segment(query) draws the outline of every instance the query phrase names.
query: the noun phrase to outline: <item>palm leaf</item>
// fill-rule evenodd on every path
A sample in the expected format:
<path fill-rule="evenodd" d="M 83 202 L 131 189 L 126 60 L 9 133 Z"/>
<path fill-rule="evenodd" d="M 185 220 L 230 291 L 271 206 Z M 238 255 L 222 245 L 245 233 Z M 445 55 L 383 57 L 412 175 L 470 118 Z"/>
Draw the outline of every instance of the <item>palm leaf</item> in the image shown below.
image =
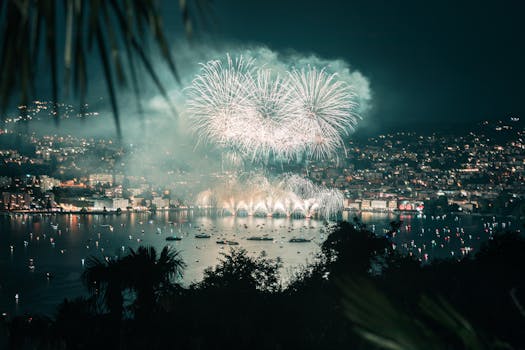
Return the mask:
<path fill-rule="evenodd" d="M 377 290 L 368 280 L 364 279 L 354 280 L 349 279 L 341 284 L 343 291 L 345 297 L 343 301 L 347 316 L 354 322 L 356 331 L 364 338 L 381 348 L 393 350 L 416 350 L 424 348 L 429 349 L 439 349 L 431 335 L 426 332 L 422 332 L 419 322 L 399 311 L 394 304 L 389 301 L 387 297 Z"/>
<path fill-rule="evenodd" d="M 422 311 L 428 316 L 451 333 L 456 334 L 458 338 L 460 338 L 466 349 L 483 349 L 484 347 L 483 342 L 470 323 L 455 310 L 447 301 L 442 298 L 432 299 L 427 296 L 423 295 L 419 304 Z"/>
<path fill-rule="evenodd" d="M 470 323 L 442 298 L 432 299 L 427 296 L 422 296 L 417 308 L 411 311 L 401 307 L 389 300 L 385 294 L 375 287 L 369 279 L 354 279 L 345 280 L 339 283 L 344 296 L 343 303 L 347 316 L 355 325 L 355 329 L 362 337 L 380 348 L 393 350 L 442 349 L 455 347 L 448 342 L 462 343 L 465 349 L 476 349 L 501 348 L 507 345 L 498 341 L 488 342 L 482 338 Z M 446 333 L 450 337 L 442 337 Z"/>
<path fill-rule="evenodd" d="M 82 113 L 90 81 L 88 80 L 89 70 L 87 57 L 96 49 L 102 69 L 117 131 L 120 136 L 120 122 L 116 84 L 127 87 L 129 80 L 138 103 L 137 107 L 141 112 L 140 97 L 137 69 L 142 66 L 175 115 L 176 111 L 170 100 L 148 53 L 147 46 L 150 41 L 156 44 L 161 56 L 175 80 L 180 82 L 176 65 L 171 53 L 171 48 L 166 38 L 160 11 L 155 0 L 61 0 L 7 0 L 2 2 L 0 9 L 0 17 L 2 25 L 0 32 L 0 113 L 5 117 L 4 112 L 16 98 L 16 92 L 21 93 L 18 102 L 26 102 L 36 97 L 35 82 L 42 79 L 37 69 L 42 66 L 42 48 L 49 69 L 40 70 L 44 73 L 49 72 L 50 90 L 54 104 L 55 122 L 59 121 L 57 104 L 63 92 L 67 96 L 71 88 L 79 100 Z M 185 1 L 180 1 L 180 11 L 188 37 L 192 32 L 190 4 Z M 206 8 L 206 3 L 210 0 L 194 0 L 199 11 Z M 64 42 L 59 44 L 57 33 L 65 33 Z M 63 71 L 58 71 L 63 59 Z M 64 14 L 65 19 L 59 18 L 58 14 Z M 121 56 L 121 50 L 125 50 L 125 55 Z M 126 60 L 128 70 L 123 67 Z M 62 84 L 58 79 L 63 75 Z"/>
<path fill-rule="evenodd" d="M 110 100 L 116 125 L 117 133 L 120 138 L 121 132 L 118 107 L 113 81 L 111 64 L 106 50 L 105 41 L 101 30 L 99 26 L 96 34 L 100 57 L 103 67 L 106 82 L 108 91 L 110 96 Z"/>

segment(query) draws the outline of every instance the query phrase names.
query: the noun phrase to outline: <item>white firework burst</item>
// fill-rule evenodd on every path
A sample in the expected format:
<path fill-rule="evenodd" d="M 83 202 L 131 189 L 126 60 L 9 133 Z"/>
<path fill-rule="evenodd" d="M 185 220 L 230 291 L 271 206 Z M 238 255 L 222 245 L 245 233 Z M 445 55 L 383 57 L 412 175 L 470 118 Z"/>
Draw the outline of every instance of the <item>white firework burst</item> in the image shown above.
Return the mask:
<path fill-rule="evenodd" d="M 242 177 L 232 179 L 224 183 L 219 184 L 214 188 L 199 193 L 196 198 L 196 204 L 201 207 L 209 207 L 211 203 L 215 203 L 218 210 L 235 215 L 239 214 L 271 216 L 278 215 L 309 217 L 316 216 L 330 219 L 335 217 L 343 210 L 343 194 L 338 190 L 316 185 L 309 180 L 297 175 L 289 174 L 273 179 L 269 179 L 261 174 L 249 173 Z"/>
<path fill-rule="evenodd" d="M 215 60 L 202 65 L 201 72 L 193 81 L 191 85 L 187 90 L 188 96 L 188 113 L 194 129 L 203 140 L 225 146 L 235 143 L 239 135 L 239 118 L 247 114 L 247 110 L 249 94 L 247 93 L 248 81 L 254 68 L 253 60 L 240 57 L 233 60 L 228 54 L 225 66 L 221 61 Z"/>
<path fill-rule="evenodd" d="M 293 95 L 292 100 L 300 111 L 300 115 L 291 126 L 298 134 L 303 136 L 306 144 L 308 155 L 315 159 L 321 159 L 330 156 L 334 151 L 343 146 L 342 136 L 353 131 L 358 119 L 352 112 L 356 105 L 354 101 L 355 96 L 349 86 L 343 82 L 336 79 L 337 74 L 328 74 L 324 69 L 319 70 L 309 67 L 298 70 L 294 70 L 289 74 Z"/>
<path fill-rule="evenodd" d="M 286 125 L 290 123 L 290 119 L 298 112 L 294 110 L 295 105 L 290 103 L 290 90 L 288 87 L 288 82 L 273 74 L 271 70 L 267 69 L 261 69 L 256 72 L 252 78 L 247 82 L 251 83 L 248 89 L 250 91 L 248 111 L 242 125 L 252 129 L 243 128 L 244 132 L 243 137 L 238 141 L 242 146 L 244 153 L 253 161 L 264 161 L 271 157 L 287 157 L 286 151 L 283 145 L 283 141 L 281 137 L 285 136 L 279 131 L 286 129 Z"/>
<path fill-rule="evenodd" d="M 215 145 L 227 152 L 240 155 L 246 160 L 258 163 L 273 160 L 288 162 L 302 158 L 323 159 L 335 156 L 337 151 L 343 147 L 343 137 L 353 130 L 358 118 L 353 112 L 355 105 L 353 92 L 348 85 L 337 79 L 337 75 L 311 67 L 300 70 L 293 70 L 283 77 L 273 73 L 270 69 L 257 67 L 254 60 L 227 56 L 226 64 L 216 60 L 203 65 L 201 71 L 188 89 L 188 106 L 187 110 L 195 131 L 201 141 Z"/>

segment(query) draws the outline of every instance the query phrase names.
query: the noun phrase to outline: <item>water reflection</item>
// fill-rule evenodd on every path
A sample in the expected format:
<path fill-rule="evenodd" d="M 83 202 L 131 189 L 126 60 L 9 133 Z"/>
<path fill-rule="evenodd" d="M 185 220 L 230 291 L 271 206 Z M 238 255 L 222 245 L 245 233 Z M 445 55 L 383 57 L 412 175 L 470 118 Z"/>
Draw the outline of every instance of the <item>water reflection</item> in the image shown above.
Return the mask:
<path fill-rule="evenodd" d="M 152 245 L 160 251 L 164 246 L 169 245 L 182 251 L 182 255 L 188 266 L 184 276 L 184 283 L 188 284 L 201 278 L 204 268 L 215 265 L 223 252 L 229 252 L 230 246 L 217 244 L 219 240 L 234 241 L 253 255 L 264 254 L 272 258 L 280 258 L 283 263 L 282 274 L 284 281 L 291 276 L 293 269 L 313 259 L 326 235 L 323 221 L 309 219 L 295 219 L 283 217 L 225 216 L 204 215 L 190 211 L 179 212 L 137 213 L 104 216 L 100 215 L 22 215 L 0 216 L 0 312 L 53 311 L 55 305 L 65 297 L 75 297 L 85 293 L 79 279 L 87 257 L 94 255 L 101 257 L 117 257 L 130 248 L 135 249 L 141 245 Z M 464 216 L 427 217 L 412 215 L 398 216 L 386 213 L 362 213 L 358 218 L 372 231 L 379 235 L 385 235 L 391 221 L 399 219 L 404 222 L 391 240 L 394 247 L 423 261 L 436 257 L 460 257 L 472 251 L 476 252 L 482 242 L 490 238 L 497 230 L 518 228 L 507 218 Z M 292 236 L 312 241 L 308 243 L 289 243 Z M 273 240 L 247 240 L 252 236 L 269 237 Z M 181 237 L 179 241 L 165 241 L 168 236 Z M 351 221 L 355 214 L 344 213 L 344 219 Z M 196 238 L 195 235 L 209 235 L 211 238 Z M 14 296 L 17 292 L 20 297 L 16 306 Z"/>

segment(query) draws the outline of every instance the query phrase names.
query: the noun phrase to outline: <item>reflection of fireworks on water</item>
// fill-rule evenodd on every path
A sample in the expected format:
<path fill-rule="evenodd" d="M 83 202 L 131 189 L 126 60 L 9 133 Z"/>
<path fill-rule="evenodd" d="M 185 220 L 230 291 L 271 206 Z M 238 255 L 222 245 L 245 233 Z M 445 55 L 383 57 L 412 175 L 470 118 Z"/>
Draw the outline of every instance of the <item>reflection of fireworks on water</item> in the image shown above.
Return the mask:
<path fill-rule="evenodd" d="M 297 175 L 287 174 L 279 178 L 271 180 L 261 175 L 250 176 L 246 179 L 234 179 L 228 182 L 202 192 L 197 196 L 196 203 L 200 208 L 216 208 L 224 214 L 237 215 L 274 216 L 311 217 L 317 216 L 329 219 L 335 217 L 343 208 L 343 196 L 340 191 L 315 185 L 310 181 Z"/>
<path fill-rule="evenodd" d="M 193 126 L 200 140 L 218 146 L 230 154 L 237 153 L 244 159 L 256 162 L 266 162 L 270 160 L 289 161 L 305 157 L 318 160 L 332 157 L 343 145 L 342 137 L 354 129 L 358 117 L 353 113 L 355 105 L 353 92 L 348 85 L 338 80 L 336 75 L 311 67 L 300 70 L 293 70 L 284 77 L 275 74 L 269 69 L 256 67 L 254 61 L 241 58 L 233 59 L 228 56 L 225 65 L 220 61 L 210 61 L 202 67 L 201 71 L 187 91 L 189 97 L 187 110 Z"/>

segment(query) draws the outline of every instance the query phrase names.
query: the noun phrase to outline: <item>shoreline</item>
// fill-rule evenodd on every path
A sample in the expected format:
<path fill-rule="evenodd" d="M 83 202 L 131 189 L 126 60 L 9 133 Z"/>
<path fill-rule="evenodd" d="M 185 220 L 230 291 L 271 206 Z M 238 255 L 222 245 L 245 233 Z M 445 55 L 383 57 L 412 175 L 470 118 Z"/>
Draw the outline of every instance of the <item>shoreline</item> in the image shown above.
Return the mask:
<path fill-rule="evenodd" d="M 135 213 L 175 212 L 194 211 L 209 211 L 215 209 L 209 208 L 163 208 L 154 210 L 142 209 L 123 210 L 119 212 L 115 210 L 107 211 L 82 211 L 32 210 L 17 210 L 13 211 L 5 210 L 0 210 L 0 215 L 5 216 L 24 214 L 32 215 L 36 214 L 51 215 L 119 215 Z M 343 212 L 355 214 L 371 213 L 375 214 L 400 215 L 425 215 L 429 216 L 431 214 L 423 214 L 422 212 L 414 211 L 402 211 L 396 210 L 392 211 L 384 210 L 369 210 L 363 211 L 361 210 L 343 209 Z M 450 212 L 443 215 L 469 216 L 484 217 L 503 217 L 515 219 L 519 219 L 516 215 L 502 215 L 494 213 L 477 213 L 455 212 Z"/>
<path fill-rule="evenodd" d="M 37 210 L 21 210 L 11 211 L 1 210 L 0 215 L 27 214 L 33 214 L 66 215 L 118 215 L 136 213 L 171 212 L 176 212 L 187 211 L 200 210 L 193 208 L 171 208 L 169 209 L 156 209 L 155 211 L 147 210 L 141 210 L 137 209 L 129 210 L 115 211 L 117 210 L 105 211 L 71 211 Z"/>
<path fill-rule="evenodd" d="M 344 213 L 345 212 L 356 214 L 370 213 L 375 214 L 385 214 L 398 215 L 396 216 L 403 215 L 425 215 L 428 217 L 433 215 L 430 214 L 425 214 L 421 212 L 414 210 L 410 211 L 390 210 L 362 210 L 348 209 L 344 209 Z M 487 217 L 504 217 L 516 219 L 520 219 L 515 215 L 505 215 L 494 213 L 483 213 L 461 212 L 451 212 L 441 215 L 436 215 L 440 217 L 444 215 L 466 216 Z"/>

